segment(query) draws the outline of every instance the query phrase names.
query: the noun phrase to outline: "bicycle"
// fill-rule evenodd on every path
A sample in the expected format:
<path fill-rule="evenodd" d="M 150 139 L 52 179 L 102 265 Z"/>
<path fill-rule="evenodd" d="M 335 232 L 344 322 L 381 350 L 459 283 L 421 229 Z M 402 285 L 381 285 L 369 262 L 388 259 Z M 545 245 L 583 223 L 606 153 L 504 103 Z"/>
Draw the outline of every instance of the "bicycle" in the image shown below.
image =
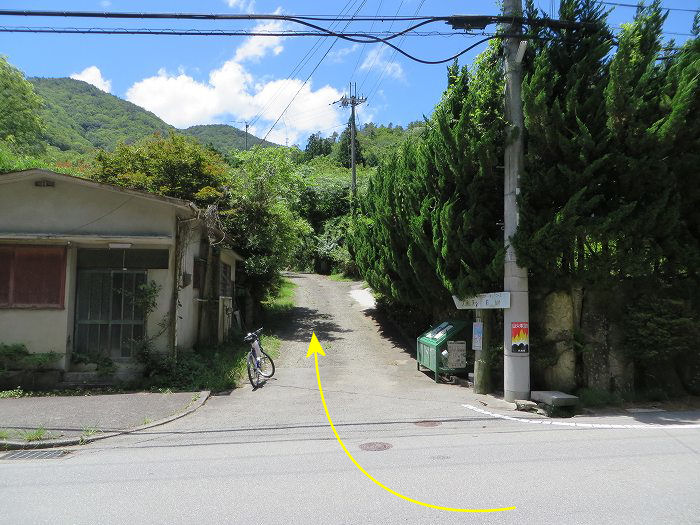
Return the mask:
<path fill-rule="evenodd" d="M 275 370 L 275 366 L 272 359 L 263 349 L 259 339 L 260 334 L 264 328 L 261 328 L 246 335 L 243 340 L 249 343 L 251 348 L 247 357 L 247 366 L 248 376 L 253 389 L 257 389 L 264 380 L 271 378 L 274 374 Z"/>

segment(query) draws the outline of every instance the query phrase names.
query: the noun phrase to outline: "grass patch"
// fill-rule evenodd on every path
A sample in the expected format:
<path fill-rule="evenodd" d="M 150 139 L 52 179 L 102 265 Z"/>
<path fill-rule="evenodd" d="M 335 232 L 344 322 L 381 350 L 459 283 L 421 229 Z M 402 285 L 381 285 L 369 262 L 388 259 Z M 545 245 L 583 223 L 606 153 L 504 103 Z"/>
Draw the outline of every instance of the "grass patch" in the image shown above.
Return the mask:
<path fill-rule="evenodd" d="M 354 282 L 356 279 L 343 273 L 332 273 L 329 277 L 330 280 L 338 282 Z"/>
<path fill-rule="evenodd" d="M 18 388 L 11 390 L 0 391 L 0 399 L 17 398 L 18 398 L 22 397 L 26 395 L 24 391 L 20 388 L 18 386 Z"/>
<path fill-rule="evenodd" d="M 18 432 L 19 438 L 25 441 L 30 442 L 37 441 L 45 439 L 52 439 L 51 434 L 46 431 L 43 427 L 41 427 L 31 430 L 22 430 Z"/>
<path fill-rule="evenodd" d="M 273 335 L 262 335 L 261 340 L 261 344 L 263 348 L 270 356 L 274 358 L 278 357 L 280 353 L 279 351 L 282 343 L 281 339 Z"/>
<path fill-rule="evenodd" d="M 170 391 L 195 391 L 208 390 L 214 392 L 219 392 L 235 388 L 245 373 L 246 359 L 248 348 L 247 344 L 240 342 L 232 342 L 221 345 L 204 348 L 197 351 L 180 353 L 176 362 L 168 356 L 163 356 L 156 353 L 149 354 L 145 359 L 144 380 L 144 387 L 153 391 L 163 392 Z"/>
<path fill-rule="evenodd" d="M 10 431 L 6 429 L 0 429 L 0 440 L 8 440 L 10 436 Z"/>
<path fill-rule="evenodd" d="M 88 437 L 101 433 L 101 429 L 94 427 L 84 427 L 82 430 L 82 437 Z"/>
<path fill-rule="evenodd" d="M 577 392 L 580 404 L 585 407 L 593 407 L 618 406 L 622 404 L 622 399 L 618 393 L 612 393 L 604 389 L 592 388 L 583 388 Z"/>
<path fill-rule="evenodd" d="M 267 316 L 288 312 L 290 310 L 295 306 L 294 299 L 294 292 L 297 285 L 288 278 L 282 277 L 280 286 L 261 303 L 263 310 Z"/>

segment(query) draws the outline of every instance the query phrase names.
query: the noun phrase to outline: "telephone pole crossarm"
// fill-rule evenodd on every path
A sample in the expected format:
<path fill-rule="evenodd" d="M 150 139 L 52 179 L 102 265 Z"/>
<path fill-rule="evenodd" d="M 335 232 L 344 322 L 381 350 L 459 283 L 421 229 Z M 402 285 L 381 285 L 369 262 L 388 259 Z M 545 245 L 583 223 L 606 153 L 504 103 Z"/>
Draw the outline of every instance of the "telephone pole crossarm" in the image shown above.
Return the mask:
<path fill-rule="evenodd" d="M 355 113 L 355 107 L 364 103 L 367 101 L 367 97 L 357 97 L 356 93 L 352 95 L 352 83 L 350 86 L 350 96 L 345 95 L 340 99 L 333 103 L 339 103 L 342 107 L 346 107 L 350 106 L 351 110 L 351 121 L 350 126 L 351 136 L 350 140 L 351 146 L 351 165 L 352 175 L 351 194 L 354 203 L 356 196 L 356 158 L 355 138 L 356 134 Z"/>

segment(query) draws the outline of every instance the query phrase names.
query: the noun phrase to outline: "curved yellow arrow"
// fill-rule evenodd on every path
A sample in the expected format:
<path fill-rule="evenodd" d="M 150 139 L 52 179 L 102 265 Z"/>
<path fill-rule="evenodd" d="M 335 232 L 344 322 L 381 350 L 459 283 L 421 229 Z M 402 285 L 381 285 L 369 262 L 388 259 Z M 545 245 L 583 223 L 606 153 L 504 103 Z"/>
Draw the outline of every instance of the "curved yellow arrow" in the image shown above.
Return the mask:
<path fill-rule="evenodd" d="M 395 491 L 378 481 L 361 466 L 350 453 L 340 437 L 331 419 L 327 406 L 323 392 L 319 370 L 318 355 L 326 356 L 315 334 L 313 332 L 306 358 L 314 354 L 317 380 L 320 395 L 327 418 L 335 436 L 340 445 L 346 454 L 359 470 L 372 481 L 379 486 L 390 493 L 402 499 L 425 507 L 454 512 L 464 512 L 475 513 L 496 512 L 514 510 L 515 506 L 502 508 L 480 509 L 454 508 L 434 505 L 417 500 L 403 495 Z"/>

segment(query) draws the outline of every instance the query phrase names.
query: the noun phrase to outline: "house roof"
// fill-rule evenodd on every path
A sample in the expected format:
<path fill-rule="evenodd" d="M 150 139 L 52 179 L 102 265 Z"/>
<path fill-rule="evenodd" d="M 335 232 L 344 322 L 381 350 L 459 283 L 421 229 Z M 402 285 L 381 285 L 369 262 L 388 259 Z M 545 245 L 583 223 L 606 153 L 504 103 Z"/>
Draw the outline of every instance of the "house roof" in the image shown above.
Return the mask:
<path fill-rule="evenodd" d="M 30 169 L 21 171 L 4 173 L 0 173 L 0 185 L 17 181 L 23 178 L 38 175 L 43 177 L 67 180 L 71 182 L 87 186 L 134 196 L 139 198 L 169 204 L 177 208 L 187 211 L 191 217 L 201 217 L 201 211 L 193 202 L 182 199 L 166 196 L 157 195 L 152 193 L 130 189 L 114 185 L 102 183 L 76 176 L 42 169 Z M 209 227 L 209 230 L 220 238 L 219 242 L 225 242 L 232 246 L 232 240 L 225 232 L 213 227 Z M 245 260 L 234 249 L 228 248 L 238 260 Z"/>
<path fill-rule="evenodd" d="M 186 210 L 193 215 L 197 215 L 200 209 L 193 203 L 189 201 L 172 197 L 158 195 L 151 193 L 98 182 L 89 179 L 42 169 L 31 169 L 15 172 L 0 174 L 0 184 L 13 182 L 19 179 L 36 175 L 52 178 L 60 179 L 62 178 L 71 182 L 87 186 L 125 194 L 145 199 L 169 204 L 181 209 Z"/>

